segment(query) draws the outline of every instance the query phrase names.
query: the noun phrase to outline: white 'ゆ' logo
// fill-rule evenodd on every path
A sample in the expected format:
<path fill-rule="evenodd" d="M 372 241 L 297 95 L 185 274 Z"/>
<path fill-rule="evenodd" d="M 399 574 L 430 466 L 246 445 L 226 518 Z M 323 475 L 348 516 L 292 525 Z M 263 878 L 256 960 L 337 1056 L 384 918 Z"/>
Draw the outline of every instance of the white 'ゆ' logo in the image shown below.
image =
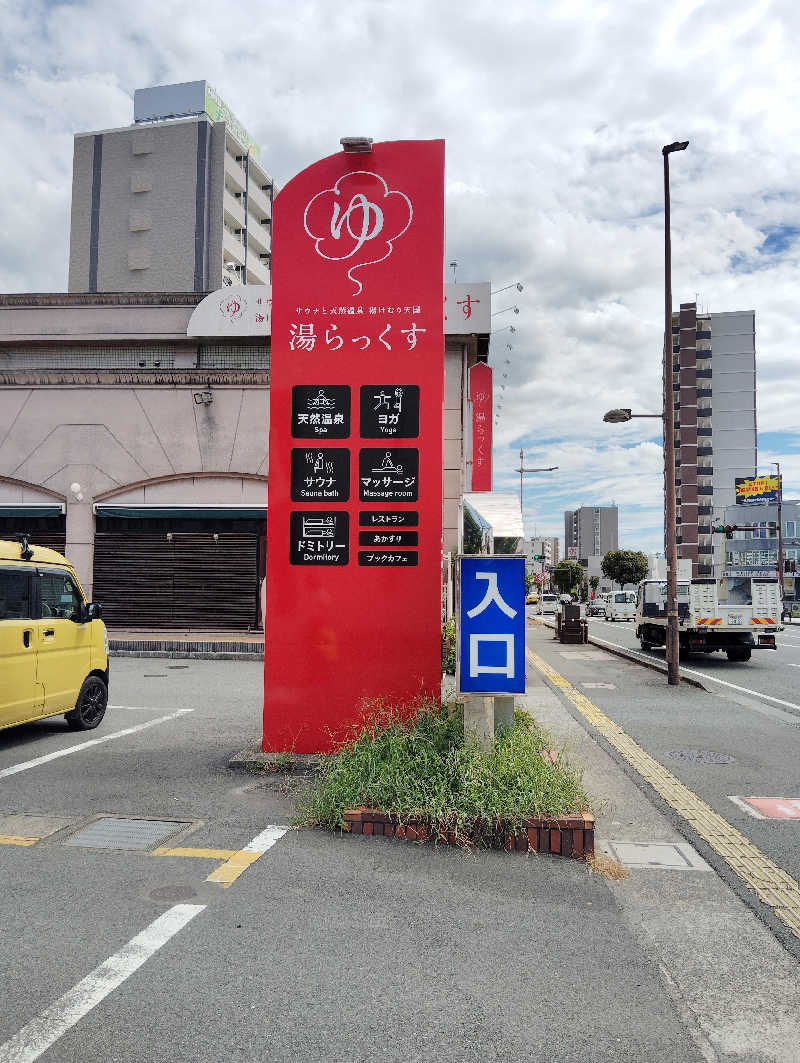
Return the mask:
<path fill-rule="evenodd" d="M 320 256 L 331 261 L 351 261 L 346 274 L 356 286 L 353 294 L 358 295 L 363 289 L 363 283 L 354 276 L 355 271 L 385 260 L 393 252 L 394 242 L 407 231 L 414 216 L 410 199 L 402 192 L 390 189 L 383 178 L 371 171 L 356 171 L 339 178 L 333 186 L 318 193 L 309 201 L 304 212 L 304 227 Z"/>

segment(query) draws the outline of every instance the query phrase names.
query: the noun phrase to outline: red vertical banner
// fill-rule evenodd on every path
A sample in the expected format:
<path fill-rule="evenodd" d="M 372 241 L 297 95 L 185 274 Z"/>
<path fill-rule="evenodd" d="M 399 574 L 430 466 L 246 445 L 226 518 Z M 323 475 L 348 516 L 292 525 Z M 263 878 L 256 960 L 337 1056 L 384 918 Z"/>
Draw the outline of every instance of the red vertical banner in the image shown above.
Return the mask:
<path fill-rule="evenodd" d="M 264 751 L 329 752 L 333 739 L 377 700 L 406 705 L 425 695 L 439 696 L 441 674 L 440 635 L 442 499 L 444 141 L 376 143 L 368 154 L 339 153 L 315 163 L 289 182 L 277 196 L 274 211 L 265 662 Z"/>
<path fill-rule="evenodd" d="M 492 491 L 492 369 L 485 363 L 476 363 L 469 371 L 469 396 L 472 408 L 472 469 L 471 488 L 473 492 Z"/>

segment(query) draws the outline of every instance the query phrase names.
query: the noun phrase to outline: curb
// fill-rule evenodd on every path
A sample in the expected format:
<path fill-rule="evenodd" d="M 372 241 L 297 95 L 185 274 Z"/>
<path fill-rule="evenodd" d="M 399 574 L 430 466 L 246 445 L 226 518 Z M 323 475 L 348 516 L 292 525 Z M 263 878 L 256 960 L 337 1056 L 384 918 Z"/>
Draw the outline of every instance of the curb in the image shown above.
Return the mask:
<path fill-rule="evenodd" d="M 228 652 L 172 650 L 117 649 L 112 646 L 109 650 L 109 657 L 123 657 L 149 659 L 189 659 L 212 660 L 232 660 L 263 661 L 264 653 Z"/>
<path fill-rule="evenodd" d="M 480 840 L 487 848 L 498 849 L 508 852 L 541 853 L 581 859 L 594 855 L 594 817 L 587 813 L 578 816 L 566 816 L 550 818 L 532 817 L 523 820 L 521 830 L 509 831 L 498 824 L 488 838 L 481 836 Z M 355 834 L 389 837 L 419 842 L 432 841 L 460 847 L 476 844 L 472 837 L 432 828 L 426 822 L 411 818 L 403 822 L 397 818 L 371 808 L 363 807 L 344 811 L 345 831 Z"/>
<path fill-rule="evenodd" d="M 309 776 L 317 773 L 329 754 L 284 754 L 272 752 L 262 752 L 259 744 L 245 749 L 229 757 L 227 764 L 229 769 L 255 773 L 267 774 L 300 775 Z"/>

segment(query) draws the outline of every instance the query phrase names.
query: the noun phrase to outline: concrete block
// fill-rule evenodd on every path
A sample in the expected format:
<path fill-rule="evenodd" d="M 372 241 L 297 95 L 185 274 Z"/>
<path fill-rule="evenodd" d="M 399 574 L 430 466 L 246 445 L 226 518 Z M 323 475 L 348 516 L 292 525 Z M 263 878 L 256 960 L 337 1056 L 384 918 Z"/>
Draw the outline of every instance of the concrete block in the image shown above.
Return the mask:
<path fill-rule="evenodd" d="M 487 752 L 492 749 L 495 728 L 494 717 L 494 698 L 490 696 L 472 695 L 465 695 L 463 704 L 464 722 L 464 732 L 474 734 L 481 748 Z"/>
<path fill-rule="evenodd" d="M 496 732 L 499 729 L 508 729 L 512 727 L 514 722 L 514 716 L 515 700 L 513 695 L 511 696 L 496 696 L 494 699 L 494 727 Z"/>

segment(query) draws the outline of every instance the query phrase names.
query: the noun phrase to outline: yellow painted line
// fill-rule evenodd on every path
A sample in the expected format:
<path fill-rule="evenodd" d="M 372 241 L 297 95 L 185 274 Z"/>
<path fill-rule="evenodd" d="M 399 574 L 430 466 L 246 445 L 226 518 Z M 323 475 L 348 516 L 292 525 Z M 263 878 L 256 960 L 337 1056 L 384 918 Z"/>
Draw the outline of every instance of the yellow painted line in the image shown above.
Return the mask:
<path fill-rule="evenodd" d="M 235 853 L 223 864 L 208 876 L 206 881 L 220 884 L 225 888 L 229 887 L 241 874 L 248 867 L 262 856 L 262 852 L 250 852 L 240 851 Z"/>
<path fill-rule="evenodd" d="M 179 848 L 159 847 L 153 851 L 154 855 L 163 856 L 171 856 L 221 860 L 227 860 L 235 854 L 235 850 L 192 848 Z"/>
<path fill-rule="evenodd" d="M 32 846 L 42 839 L 36 837 L 16 836 L 0 834 L 0 844 L 5 845 L 28 846 Z"/>
<path fill-rule="evenodd" d="M 750 890 L 754 892 L 800 940 L 800 884 L 759 850 L 753 843 L 637 744 L 620 726 L 607 716 L 564 677 L 531 651 L 526 653 L 532 663 L 578 710 L 595 728 L 705 841 L 728 865 Z"/>
<path fill-rule="evenodd" d="M 264 829 L 241 850 L 233 853 L 226 862 L 219 867 L 207 877 L 206 881 L 220 884 L 224 888 L 229 887 L 242 873 L 248 867 L 262 856 L 269 849 L 286 833 L 288 828 L 283 826 L 271 825 Z"/>

